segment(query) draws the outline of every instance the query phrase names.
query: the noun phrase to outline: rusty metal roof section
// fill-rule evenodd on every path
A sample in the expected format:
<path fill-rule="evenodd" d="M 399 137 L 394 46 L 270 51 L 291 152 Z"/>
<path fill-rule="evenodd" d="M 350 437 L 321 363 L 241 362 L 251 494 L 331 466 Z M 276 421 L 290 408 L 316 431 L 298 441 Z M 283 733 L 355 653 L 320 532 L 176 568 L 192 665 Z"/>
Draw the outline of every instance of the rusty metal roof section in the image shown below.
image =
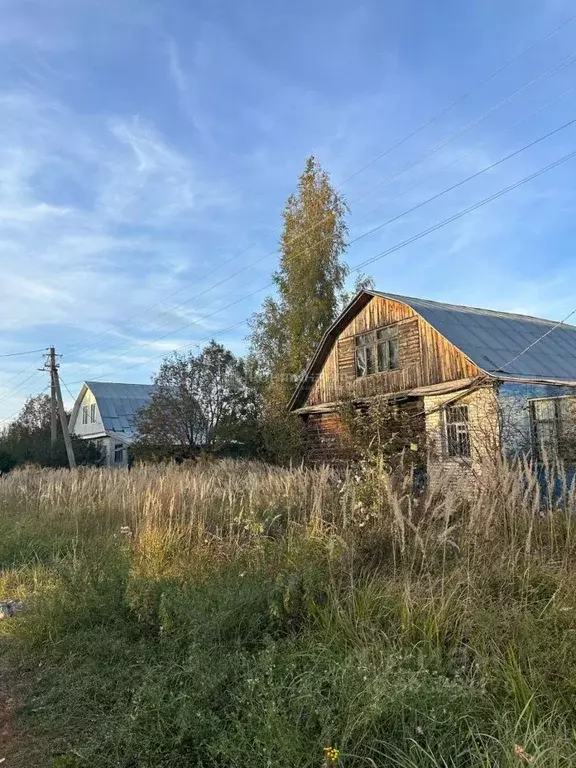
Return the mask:
<path fill-rule="evenodd" d="M 87 381 L 86 385 L 95 397 L 105 430 L 109 432 L 122 433 L 127 436 L 132 436 L 134 419 L 137 411 L 149 404 L 154 389 L 153 385 L 116 383 L 92 381 Z"/>
<path fill-rule="evenodd" d="M 498 380 L 532 381 L 563 384 L 576 382 L 576 327 L 554 321 L 522 315 L 450 304 L 376 291 L 360 291 L 323 337 L 314 357 L 288 406 L 291 410 L 299 406 L 324 362 L 337 336 L 356 314 L 375 296 L 402 303 L 411 308 L 485 373 Z"/>

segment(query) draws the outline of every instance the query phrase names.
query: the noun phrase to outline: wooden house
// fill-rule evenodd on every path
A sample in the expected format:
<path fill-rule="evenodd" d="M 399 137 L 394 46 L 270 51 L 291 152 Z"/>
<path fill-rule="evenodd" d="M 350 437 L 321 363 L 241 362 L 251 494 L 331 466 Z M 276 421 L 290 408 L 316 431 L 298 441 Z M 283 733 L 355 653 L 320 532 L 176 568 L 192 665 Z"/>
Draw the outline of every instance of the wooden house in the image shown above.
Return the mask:
<path fill-rule="evenodd" d="M 314 461 L 332 461 L 341 456 L 343 427 L 340 406 L 345 399 L 360 407 L 378 395 L 410 413 L 424 434 L 428 456 L 445 465 L 474 464 L 488 450 L 496 449 L 512 453 L 533 448 L 555 449 L 562 436 L 566 436 L 572 427 L 576 389 L 576 327 L 537 318 L 364 290 L 358 293 L 325 334 L 289 403 L 289 409 L 303 418 L 308 458 Z"/>

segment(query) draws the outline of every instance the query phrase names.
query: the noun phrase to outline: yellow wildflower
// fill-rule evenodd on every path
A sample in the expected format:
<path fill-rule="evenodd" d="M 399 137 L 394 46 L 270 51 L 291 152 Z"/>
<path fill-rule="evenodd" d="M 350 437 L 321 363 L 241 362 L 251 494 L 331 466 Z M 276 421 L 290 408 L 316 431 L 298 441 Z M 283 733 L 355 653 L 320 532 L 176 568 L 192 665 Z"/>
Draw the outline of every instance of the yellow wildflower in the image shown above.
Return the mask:
<path fill-rule="evenodd" d="M 340 754 L 338 749 L 334 747 L 326 746 L 323 750 L 327 766 L 334 766 L 337 762 Z"/>

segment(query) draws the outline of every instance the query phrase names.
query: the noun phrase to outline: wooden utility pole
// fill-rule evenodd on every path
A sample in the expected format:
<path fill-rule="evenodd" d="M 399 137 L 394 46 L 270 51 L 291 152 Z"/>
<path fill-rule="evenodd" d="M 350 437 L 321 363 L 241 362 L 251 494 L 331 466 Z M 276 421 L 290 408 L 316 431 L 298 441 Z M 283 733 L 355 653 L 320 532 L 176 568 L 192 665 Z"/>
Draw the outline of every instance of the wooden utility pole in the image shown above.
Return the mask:
<path fill-rule="evenodd" d="M 57 438 L 56 413 L 56 405 L 57 408 L 64 439 L 70 469 L 76 468 L 76 463 L 72 444 L 68 427 L 68 424 L 63 402 L 58 372 L 58 365 L 56 361 L 55 347 L 51 346 L 49 352 L 47 364 L 51 377 L 51 437 L 53 446 Z"/>
<path fill-rule="evenodd" d="M 51 442 L 52 452 L 57 441 L 57 408 L 56 387 L 55 378 L 53 373 L 56 368 L 56 356 L 54 347 L 50 347 L 50 358 L 49 363 L 51 383 Z"/>

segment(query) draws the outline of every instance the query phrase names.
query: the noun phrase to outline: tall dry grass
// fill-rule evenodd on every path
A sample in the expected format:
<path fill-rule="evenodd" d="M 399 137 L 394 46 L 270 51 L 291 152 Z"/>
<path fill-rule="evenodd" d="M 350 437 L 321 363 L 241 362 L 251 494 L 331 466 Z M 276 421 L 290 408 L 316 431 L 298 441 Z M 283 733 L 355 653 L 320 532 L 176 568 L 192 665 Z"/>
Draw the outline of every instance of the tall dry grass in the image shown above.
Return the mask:
<path fill-rule="evenodd" d="M 338 746 L 344 767 L 392 765 L 408 768 L 515 766 L 527 761 L 552 768 L 576 764 L 576 634 L 576 583 L 575 486 L 561 467 L 546 466 L 544 483 L 529 464 L 491 461 L 474 473 L 435 473 L 426 490 L 415 491 L 414 477 L 401 467 L 391 472 L 378 455 L 351 470 L 291 468 L 228 461 L 130 470 L 18 471 L 0 480 L 0 592 L 24 599 L 29 611 L 0 628 L 13 663 L 35 666 L 28 721 L 53 763 L 22 753 L 13 765 L 96 766 L 236 766 L 242 768 L 321 766 L 324 746 Z"/>
<path fill-rule="evenodd" d="M 521 462 L 491 461 L 474 473 L 436 473 L 426 491 L 415 492 L 412 475 L 402 469 L 390 474 L 382 458 L 349 470 L 313 469 L 300 466 L 288 469 L 257 463 L 226 461 L 200 463 L 187 466 L 141 466 L 132 470 L 82 469 L 72 473 L 66 470 L 17 470 L 0 480 L 0 513 L 4 521 L 41 529 L 50 524 L 96 535 L 111 533 L 126 525 L 137 537 L 141 531 L 153 530 L 168 536 L 175 534 L 190 548 L 214 540 L 231 545 L 245 545 L 254 539 L 296 534 L 347 536 L 363 532 L 391 538 L 396 553 L 405 564 L 418 554 L 424 558 L 439 550 L 446 556 L 463 547 L 474 562 L 492 552 L 491 543 L 502 560 L 513 563 L 525 557 L 547 558 L 556 564 L 573 562 L 575 535 L 576 485 L 561 467 L 550 465 L 538 476 L 531 465 Z"/>

